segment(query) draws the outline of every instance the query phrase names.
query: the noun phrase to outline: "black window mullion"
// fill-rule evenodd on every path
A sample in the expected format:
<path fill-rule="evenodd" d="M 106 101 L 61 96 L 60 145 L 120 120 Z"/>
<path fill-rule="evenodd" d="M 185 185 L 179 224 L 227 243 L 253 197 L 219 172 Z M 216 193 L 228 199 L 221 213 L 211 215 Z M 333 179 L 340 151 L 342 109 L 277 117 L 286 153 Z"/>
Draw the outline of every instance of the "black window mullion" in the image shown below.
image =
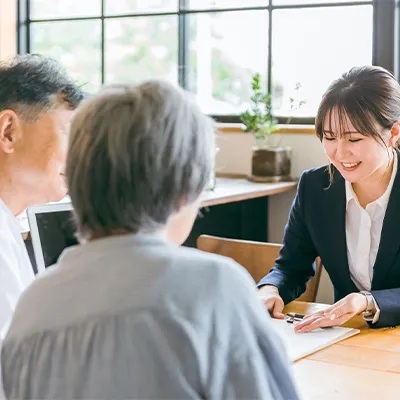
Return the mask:
<path fill-rule="evenodd" d="M 188 24 L 189 26 L 189 14 L 181 11 L 186 10 L 187 6 L 187 0 L 179 0 L 178 21 L 178 81 L 180 86 L 187 89 L 189 84 L 188 80 L 189 58 L 189 40 L 190 42 L 189 34 L 190 30 Z"/>
<path fill-rule="evenodd" d="M 395 46 L 399 44 L 395 40 L 396 33 L 395 30 L 395 21 L 396 7 L 395 0 L 387 0 L 383 1 L 379 0 L 374 0 L 373 5 L 373 58 L 372 63 L 383 67 L 393 72 L 395 69 Z"/>
<path fill-rule="evenodd" d="M 101 2 L 101 84 L 104 85 L 105 79 L 105 15 L 105 0 L 100 0 Z"/>
<path fill-rule="evenodd" d="M 396 3 L 395 24 L 395 38 L 394 65 L 394 71 L 393 71 L 396 78 L 396 79 L 400 81 L 400 1 L 397 0 Z"/>
<path fill-rule="evenodd" d="M 268 64 L 267 87 L 268 93 L 272 93 L 272 30 L 273 20 L 272 15 L 273 17 L 272 10 L 273 12 L 272 5 L 272 0 L 269 0 L 268 13 L 268 18 L 269 22 L 268 29 L 268 56 L 267 54 L 268 60 L 267 59 Z"/>
<path fill-rule="evenodd" d="M 29 53 L 30 51 L 30 0 L 18 0 L 17 17 L 17 50 L 18 54 L 22 54 Z"/>

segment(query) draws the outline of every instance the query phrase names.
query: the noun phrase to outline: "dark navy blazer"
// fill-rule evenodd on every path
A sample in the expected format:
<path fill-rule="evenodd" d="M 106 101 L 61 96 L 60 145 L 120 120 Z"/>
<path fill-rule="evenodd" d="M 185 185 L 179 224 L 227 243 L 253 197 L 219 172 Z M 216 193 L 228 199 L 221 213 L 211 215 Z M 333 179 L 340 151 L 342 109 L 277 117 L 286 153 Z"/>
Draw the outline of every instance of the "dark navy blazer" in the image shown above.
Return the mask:
<path fill-rule="evenodd" d="M 270 273 L 259 282 L 258 287 L 268 284 L 277 286 L 285 304 L 300 296 L 305 290 L 307 281 L 315 274 L 314 259 L 319 256 L 333 284 L 335 291 L 335 302 L 350 293 L 359 291 L 350 277 L 347 254 L 346 235 L 346 207 L 345 180 L 335 168 L 333 182 L 330 187 L 327 166 L 305 171 L 300 178 L 297 194 L 291 208 L 289 219 L 285 229 L 283 244 L 279 257 Z M 400 325 L 400 165 L 395 179 L 384 219 L 379 247 L 374 268 L 371 292 L 381 310 L 380 318 L 373 327 Z"/>

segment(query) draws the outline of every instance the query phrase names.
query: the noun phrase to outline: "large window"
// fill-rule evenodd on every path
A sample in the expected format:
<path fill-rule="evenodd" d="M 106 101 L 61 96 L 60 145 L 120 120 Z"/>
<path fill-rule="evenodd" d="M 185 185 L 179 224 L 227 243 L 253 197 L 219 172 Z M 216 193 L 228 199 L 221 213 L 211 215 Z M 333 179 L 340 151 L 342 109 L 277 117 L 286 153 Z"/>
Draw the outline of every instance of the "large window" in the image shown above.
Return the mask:
<path fill-rule="evenodd" d="M 374 37 L 379 20 L 376 13 L 377 1 L 319 0 L 19 0 L 20 27 L 19 32 L 19 51 L 45 54 L 59 60 L 78 81 L 85 84 L 88 91 L 95 91 L 103 84 L 142 80 L 148 78 L 161 78 L 178 83 L 194 93 L 204 111 L 223 120 L 233 120 L 247 105 L 250 94 L 250 81 L 253 74 L 259 71 L 265 85 L 272 93 L 274 113 L 284 121 L 290 113 L 309 122 L 314 117 L 321 95 L 332 80 L 354 65 L 370 64 L 374 61 L 374 45 L 384 39 Z M 298 111 L 291 110 L 289 100 L 294 94 L 299 99 L 306 99 L 307 103 Z M 379 35 L 389 35 L 391 31 L 386 30 Z M 297 83 L 301 84 L 300 90 L 295 90 Z M 394 4 L 394 0 L 386 0 L 384 2 Z M 386 20 L 385 25 L 393 23 Z"/>

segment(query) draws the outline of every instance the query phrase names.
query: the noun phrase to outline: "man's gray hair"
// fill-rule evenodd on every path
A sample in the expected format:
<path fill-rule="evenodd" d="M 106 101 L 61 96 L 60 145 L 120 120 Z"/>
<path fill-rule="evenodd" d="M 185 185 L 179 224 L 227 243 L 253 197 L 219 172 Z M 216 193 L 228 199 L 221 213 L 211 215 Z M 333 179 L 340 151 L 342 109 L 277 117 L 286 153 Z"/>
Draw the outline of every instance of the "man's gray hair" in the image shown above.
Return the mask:
<path fill-rule="evenodd" d="M 18 55 L 9 62 L 0 62 L 0 111 L 9 109 L 13 110 L 26 121 L 35 121 L 45 113 L 61 105 L 62 105 L 72 110 L 76 109 L 85 95 L 81 88 L 70 78 L 63 67 L 56 61 L 50 58 L 35 54 L 26 54 L 24 55 Z"/>
<path fill-rule="evenodd" d="M 187 92 L 166 82 L 153 80 L 136 85 L 123 85 L 106 88 L 98 95 L 88 100 L 81 106 L 72 122 L 66 171 L 70 196 L 74 207 L 80 238 L 85 239 L 109 235 L 116 232 L 153 232 L 162 228 L 167 222 L 169 217 L 182 206 L 194 202 L 200 195 L 211 174 L 215 157 L 215 130 L 213 120 L 202 112 Z"/>

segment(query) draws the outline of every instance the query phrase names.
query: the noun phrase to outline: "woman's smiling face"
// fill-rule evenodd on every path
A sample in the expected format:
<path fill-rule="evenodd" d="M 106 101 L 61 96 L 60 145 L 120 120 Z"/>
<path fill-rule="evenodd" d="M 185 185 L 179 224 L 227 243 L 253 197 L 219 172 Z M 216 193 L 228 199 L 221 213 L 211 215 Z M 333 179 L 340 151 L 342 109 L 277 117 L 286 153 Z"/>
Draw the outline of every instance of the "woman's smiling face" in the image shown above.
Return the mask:
<path fill-rule="evenodd" d="M 391 153 L 388 149 L 391 135 L 389 130 L 386 132 L 382 131 L 382 136 L 383 142 L 372 136 L 366 136 L 356 130 L 348 117 L 344 115 L 344 120 L 339 122 L 339 117 L 336 111 L 332 110 L 330 117 L 325 119 L 322 143 L 326 153 L 332 163 L 346 180 L 352 183 L 359 183 L 379 174 L 384 174 L 387 168 L 391 158 Z"/>

